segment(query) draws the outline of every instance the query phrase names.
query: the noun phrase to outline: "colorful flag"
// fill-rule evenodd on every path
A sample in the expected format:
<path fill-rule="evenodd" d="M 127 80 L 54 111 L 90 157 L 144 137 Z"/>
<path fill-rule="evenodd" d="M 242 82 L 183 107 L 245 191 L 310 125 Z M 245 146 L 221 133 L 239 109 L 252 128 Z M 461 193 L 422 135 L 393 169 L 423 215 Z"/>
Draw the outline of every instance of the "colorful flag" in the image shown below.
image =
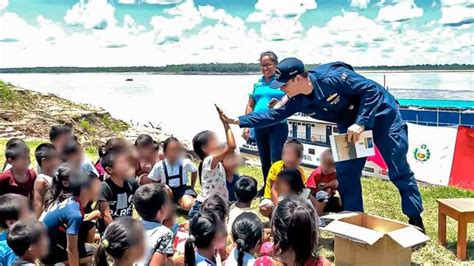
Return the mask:
<path fill-rule="evenodd" d="M 435 127 L 425 126 L 408 123 L 409 147 L 407 158 L 411 168 L 414 173 L 416 180 L 432 184 L 447 186 L 449 182 L 451 172 L 451 168 L 456 140 L 457 128 L 441 127 Z"/>
<path fill-rule="evenodd" d="M 455 149 L 452 165 L 450 176 L 449 185 L 461 188 L 467 189 L 474 190 L 474 129 L 469 128 L 461 126 L 459 126 L 457 134 Z"/>

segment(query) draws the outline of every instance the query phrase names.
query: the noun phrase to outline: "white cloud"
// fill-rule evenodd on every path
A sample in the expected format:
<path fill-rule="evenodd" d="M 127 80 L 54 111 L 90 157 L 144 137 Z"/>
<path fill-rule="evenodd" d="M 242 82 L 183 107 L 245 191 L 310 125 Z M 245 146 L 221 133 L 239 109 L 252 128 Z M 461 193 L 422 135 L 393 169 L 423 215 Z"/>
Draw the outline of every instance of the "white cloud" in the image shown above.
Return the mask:
<path fill-rule="evenodd" d="M 366 9 L 367 8 L 369 3 L 370 3 L 370 0 L 351 0 L 351 6 L 354 7 L 362 9 Z"/>
<path fill-rule="evenodd" d="M 102 30 L 110 26 L 115 25 L 116 21 L 114 15 L 115 10 L 113 6 L 106 0 L 81 0 L 66 12 L 64 19 L 68 24 L 78 26 L 82 26 L 87 29 L 97 29 Z"/>
<path fill-rule="evenodd" d="M 317 4 L 315 0 L 282 0 L 278 1 L 270 0 L 258 0 L 254 7 L 256 11 L 252 13 L 247 17 L 246 21 L 249 22 L 261 23 L 261 27 L 260 30 L 262 35 L 267 40 L 286 40 L 299 37 L 303 29 L 303 27 L 299 20 L 302 14 L 309 10 L 317 8 Z"/>
<path fill-rule="evenodd" d="M 109 23 L 104 30 L 90 30 L 92 27 L 79 24 L 85 26 L 72 30 L 64 30 L 61 24 L 40 15 L 35 22 L 28 23 L 18 15 L 6 12 L 0 16 L 0 66 L 4 67 L 45 65 L 50 66 L 104 66 L 159 65 L 185 63 L 224 62 L 256 62 L 259 52 L 272 49 L 282 58 L 290 56 L 300 57 L 307 63 L 325 62 L 337 60 L 342 60 L 355 65 L 389 65 L 431 63 L 471 63 L 473 47 L 471 43 L 474 24 L 467 24 L 457 27 L 443 27 L 436 21 L 419 26 L 403 22 L 384 23 L 384 20 L 373 20 L 354 12 L 345 12 L 341 15 L 332 17 L 325 26 L 313 26 L 306 31 L 299 20 L 305 9 L 295 8 L 290 12 L 277 11 L 272 7 L 263 7 L 257 10 L 264 18 L 260 30 L 249 29 L 241 18 L 231 15 L 224 10 L 209 6 L 197 6 L 190 0 L 167 9 L 165 16 L 155 16 L 150 22 L 152 28 L 148 29 L 138 24 L 132 16 L 124 15 L 123 23 Z M 457 6 L 460 2 L 444 3 L 446 7 Z"/>
<path fill-rule="evenodd" d="M 423 14 L 423 9 L 416 6 L 414 0 L 401 0 L 393 5 L 383 6 L 379 11 L 377 19 L 384 22 L 399 22 L 403 21 L 422 16 Z"/>
<path fill-rule="evenodd" d="M 174 42 L 179 40 L 184 32 L 192 29 L 202 22 L 202 18 L 200 13 L 194 4 L 193 0 L 188 0 L 172 8 L 165 10 L 166 13 L 172 16 L 171 18 L 167 18 L 163 16 L 155 16 L 151 18 L 150 24 L 152 25 L 155 36 L 155 44 L 162 44 L 170 41 Z"/>
<path fill-rule="evenodd" d="M 441 6 L 441 11 L 442 17 L 441 15 L 440 23 L 451 26 L 460 26 L 466 24 L 470 24 L 474 23 L 474 2 L 467 0 L 442 0 L 441 2 L 442 8 Z"/>
<path fill-rule="evenodd" d="M 258 0 L 255 6 L 256 11 L 248 16 L 247 21 L 250 22 L 261 22 L 265 20 L 269 19 L 273 17 L 298 17 L 302 14 L 309 10 L 317 8 L 317 4 L 315 0 L 281 0 L 277 1 L 271 0 Z"/>
<path fill-rule="evenodd" d="M 9 2 L 7 1 L 9 0 L 0 0 L 0 12 L 5 9 L 6 9 L 6 6 L 7 8 Z"/>

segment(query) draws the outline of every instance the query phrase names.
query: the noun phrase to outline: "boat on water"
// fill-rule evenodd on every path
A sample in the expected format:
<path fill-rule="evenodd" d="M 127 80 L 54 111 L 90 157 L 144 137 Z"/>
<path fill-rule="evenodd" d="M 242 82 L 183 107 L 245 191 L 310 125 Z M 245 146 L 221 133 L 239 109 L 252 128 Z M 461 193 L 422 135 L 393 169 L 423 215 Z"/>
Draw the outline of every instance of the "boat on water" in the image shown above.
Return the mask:
<path fill-rule="evenodd" d="M 464 100 L 419 99 L 399 99 L 399 109 L 404 120 L 410 123 L 421 125 L 437 127 L 451 127 L 464 126 L 474 128 L 474 101 Z M 306 167 L 313 168 L 319 166 L 319 155 L 326 149 L 330 148 L 330 136 L 334 133 L 338 133 L 338 129 L 334 123 L 317 120 L 301 113 L 298 113 L 288 118 L 289 130 L 289 139 L 297 139 L 303 143 L 304 149 L 304 153 L 302 165 Z M 258 155 L 258 151 L 255 141 L 249 140 L 240 147 L 240 152 L 244 154 Z M 369 160 L 363 172 L 377 172 L 374 165 Z M 386 176 L 382 171 L 379 175 Z"/>
<path fill-rule="evenodd" d="M 128 78 L 124 81 L 128 82 L 132 82 L 133 80 L 133 78 Z"/>

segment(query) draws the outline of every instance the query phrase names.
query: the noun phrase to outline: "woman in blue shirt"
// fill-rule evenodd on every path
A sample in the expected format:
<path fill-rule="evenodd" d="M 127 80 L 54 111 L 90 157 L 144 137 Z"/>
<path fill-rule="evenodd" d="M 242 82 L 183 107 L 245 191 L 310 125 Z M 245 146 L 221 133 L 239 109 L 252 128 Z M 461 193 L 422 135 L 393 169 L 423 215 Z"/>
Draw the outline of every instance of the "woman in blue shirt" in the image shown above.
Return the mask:
<path fill-rule="evenodd" d="M 275 77 L 275 72 L 278 61 L 276 54 L 270 51 L 261 53 L 260 58 L 260 64 L 263 75 L 254 86 L 253 92 L 249 95 L 249 99 L 246 108 L 246 114 L 254 112 L 265 112 L 275 104 L 279 100 L 286 94 L 279 89 L 274 89 L 269 86 Z M 268 173 L 272 163 L 280 160 L 283 146 L 288 136 L 288 129 L 287 120 L 285 119 L 278 123 L 267 127 L 259 128 L 255 128 L 255 138 L 257 143 L 258 151 L 261 162 L 262 172 L 264 179 L 264 186 L 265 186 Z M 242 137 L 246 140 L 248 140 L 250 133 L 250 128 L 244 128 Z M 264 188 L 258 193 L 263 195 Z"/>

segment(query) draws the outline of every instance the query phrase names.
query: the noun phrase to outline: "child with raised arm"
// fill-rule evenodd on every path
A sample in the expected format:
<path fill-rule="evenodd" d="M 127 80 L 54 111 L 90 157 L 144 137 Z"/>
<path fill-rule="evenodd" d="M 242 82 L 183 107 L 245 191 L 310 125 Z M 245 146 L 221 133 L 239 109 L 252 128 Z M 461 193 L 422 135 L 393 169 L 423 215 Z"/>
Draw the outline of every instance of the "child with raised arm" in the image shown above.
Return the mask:
<path fill-rule="evenodd" d="M 203 131 L 197 134 L 193 139 L 193 149 L 202 161 L 199 166 L 201 185 L 201 192 L 198 196 L 189 214 L 191 218 L 200 210 L 203 202 L 211 195 L 218 195 L 227 201 L 228 197 L 228 192 L 226 188 L 226 174 L 222 162 L 226 156 L 234 152 L 236 144 L 231 128 L 227 122 L 221 109 L 216 106 L 217 111 L 223 124 L 226 135 L 226 145 L 222 148 L 215 133 L 211 131 Z"/>

